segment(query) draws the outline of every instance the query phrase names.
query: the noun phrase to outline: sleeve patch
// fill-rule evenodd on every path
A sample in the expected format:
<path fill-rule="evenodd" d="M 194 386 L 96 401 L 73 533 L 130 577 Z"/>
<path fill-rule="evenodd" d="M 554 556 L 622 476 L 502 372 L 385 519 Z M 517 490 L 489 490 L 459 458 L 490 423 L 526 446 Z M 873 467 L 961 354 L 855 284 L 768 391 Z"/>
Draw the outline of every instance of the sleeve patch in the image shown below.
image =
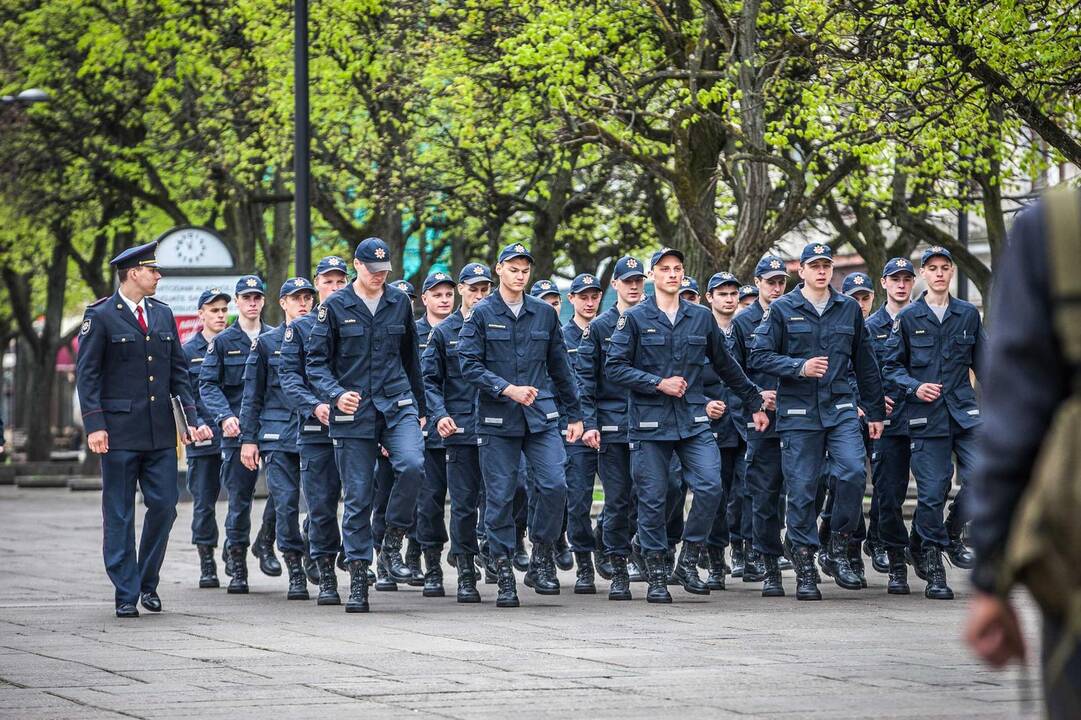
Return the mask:
<path fill-rule="evenodd" d="M 88 318 L 84 320 L 81 326 L 80 335 L 85 335 L 89 332 L 92 323 L 91 319 Z"/>
<path fill-rule="evenodd" d="M 616 325 L 616 330 L 621 330 L 625 327 L 626 323 L 626 316 L 621 316 L 618 321 Z"/>
<path fill-rule="evenodd" d="M 321 305 L 318 312 L 317 316 L 318 322 L 325 322 L 327 317 L 327 309 L 326 305 Z"/>

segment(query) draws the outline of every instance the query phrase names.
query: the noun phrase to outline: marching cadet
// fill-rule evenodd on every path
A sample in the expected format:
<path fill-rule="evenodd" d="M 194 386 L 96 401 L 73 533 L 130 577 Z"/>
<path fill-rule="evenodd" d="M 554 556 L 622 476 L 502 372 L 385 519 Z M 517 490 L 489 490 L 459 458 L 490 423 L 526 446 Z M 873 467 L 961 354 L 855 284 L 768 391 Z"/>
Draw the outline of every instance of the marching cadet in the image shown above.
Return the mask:
<path fill-rule="evenodd" d="M 537 298 L 549 304 L 559 313 L 561 309 L 561 295 L 555 283 L 550 280 L 543 279 L 535 282 L 531 287 L 529 292 L 530 296 Z"/>
<path fill-rule="evenodd" d="M 265 291 L 263 281 L 253 274 L 238 279 L 235 290 L 235 302 L 239 314 L 236 322 L 228 327 L 209 344 L 200 375 L 200 394 L 214 421 L 222 430 L 222 485 L 226 488 L 228 499 L 228 513 L 225 520 L 226 540 L 224 551 L 226 555 L 226 574 L 234 575 L 237 562 L 242 563 L 243 582 L 229 590 L 234 593 L 245 592 L 239 588 L 247 586 L 246 554 L 250 542 L 251 512 L 257 474 L 243 465 L 240 455 L 240 414 L 243 391 L 243 376 L 248 354 L 254 339 L 271 328 L 260 320 L 265 300 Z M 260 561 L 260 571 L 269 576 L 281 576 L 282 570 L 273 550 L 275 527 L 274 502 L 268 497 L 264 510 L 261 527 L 251 550 Z"/>
<path fill-rule="evenodd" d="M 548 596 L 560 593 L 554 565 L 553 544 L 559 534 L 566 502 L 565 453 L 559 434 L 560 411 L 550 386 L 559 394 L 559 405 L 568 416 L 566 441 L 572 443 L 582 436 L 582 420 L 576 381 L 563 340 L 557 313 L 543 302 L 524 293 L 534 260 L 522 244 L 505 247 L 495 270 L 500 279 L 499 290 L 477 304 L 460 331 L 459 354 L 463 377 L 480 391 L 479 409 L 480 459 L 485 481 L 488 546 L 498 574 L 497 607 L 515 607 L 519 604 L 510 556 L 514 551 L 514 526 L 512 508 L 518 466 L 523 452 L 532 468 L 536 506 L 531 530 L 533 545 L 530 569 L 534 591 Z"/>
<path fill-rule="evenodd" d="M 351 577 L 347 612 L 369 611 L 367 572 L 373 555 L 372 512 L 374 486 L 373 478 L 380 445 L 387 450 L 396 477 L 386 511 L 386 529 L 379 561 L 397 582 L 408 582 L 412 574 L 401 558 L 402 539 L 412 521 L 423 470 L 423 439 L 421 435 L 425 414 L 417 335 L 408 296 L 385 282 L 391 266 L 389 249 L 383 240 L 371 237 L 358 244 L 353 265 L 357 275 L 352 284 L 333 294 L 320 307 L 309 341 L 307 360 L 308 376 L 319 395 L 334 402 L 329 433 L 334 442 L 336 463 L 342 478 L 345 500 L 343 523 L 344 544 Z"/>
<path fill-rule="evenodd" d="M 803 248 L 800 263 L 801 285 L 772 303 L 756 331 L 749 362 L 753 368 L 778 375 L 777 420 L 781 439 L 783 472 L 788 484 L 788 536 L 792 543 L 797 573 L 797 600 L 820 600 L 813 561 L 819 541 L 815 520 L 815 498 L 828 451 L 836 486 L 828 553 L 829 567 L 838 586 L 856 591 L 863 586 L 850 564 L 847 546 L 861 516 L 865 483 L 865 453 L 857 408 L 857 393 L 866 410 L 870 438 L 880 438 L 885 411 L 881 378 L 857 302 L 829 287 L 833 272 L 832 251 L 827 245 L 812 243 Z M 849 381 L 854 373 L 856 385 Z"/>
<path fill-rule="evenodd" d="M 685 300 L 693 304 L 700 304 L 701 300 L 697 281 L 692 276 L 685 276 L 681 282 L 681 290 L 680 297 Z"/>
<path fill-rule="evenodd" d="M 622 386 L 615 384 L 604 371 L 613 333 L 623 314 L 642 300 L 644 294 L 645 276 L 641 263 L 633 257 L 624 256 L 616 262 L 611 283 L 617 297 L 616 305 L 595 318 L 583 331 L 576 363 L 580 386 L 585 432 L 582 442 L 599 452 L 598 469 L 605 497 L 602 539 L 604 552 L 611 564 L 611 580 L 608 599 L 616 601 L 632 599 L 627 564 L 631 551 L 631 518 L 634 489 L 628 435 L 628 394 Z"/>
<path fill-rule="evenodd" d="M 755 285 L 745 285 L 739 288 L 739 309 L 741 310 L 753 304 L 758 299 L 759 291 Z"/>
<path fill-rule="evenodd" d="M 566 529 L 570 547 L 578 566 L 574 593 L 579 594 L 596 594 L 595 573 L 592 560 L 592 551 L 595 546 L 591 517 L 594 484 L 597 473 L 598 457 L 596 450 L 580 441 L 564 445 L 567 455 L 566 477 L 567 481 Z M 572 280 L 567 297 L 574 310 L 573 317 L 561 328 L 572 366 L 576 368 L 579 348 L 584 330 L 596 316 L 603 296 L 599 280 L 594 273 L 581 273 Z"/>
<path fill-rule="evenodd" d="M 951 253 L 945 248 L 933 246 L 922 253 L 920 274 L 927 285 L 927 292 L 897 315 L 887 349 L 886 376 L 906 393 L 912 472 L 917 481 L 917 507 L 913 522 L 912 554 L 917 575 L 926 581 L 925 596 L 930 599 L 954 599 L 947 582 L 940 552 L 946 551 L 956 567 L 970 568 L 974 559 L 960 539 L 965 519 L 964 499 L 967 479 L 972 472 L 977 429 L 980 425 L 980 412 L 969 376 L 970 370 L 979 380 L 984 336 L 978 310 L 971 304 L 952 297 L 948 289 L 955 273 Z M 953 476 L 952 456 L 956 456 L 961 487 L 951 507 L 948 519 L 942 520 Z"/>
<path fill-rule="evenodd" d="M 422 434 L 425 440 L 425 457 L 424 476 L 418 497 L 416 512 L 416 534 L 419 548 L 423 553 L 426 571 L 422 576 L 424 597 L 444 597 L 441 561 L 442 549 L 448 540 L 444 512 L 448 488 L 446 453 L 443 441 L 435 426 L 427 426 Z M 432 330 L 447 318 L 453 312 L 455 283 L 451 275 L 440 270 L 428 275 L 422 286 L 421 299 L 426 312 L 416 323 L 421 354 L 427 348 Z M 407 552 L 407 563 L 412 555 Z M 409 544 L 411 549 L 414 544 L 412 539 Z"/>
<path fill-rule="evenodd" d="M 156 241 L 121 252 L 110 263 L 117 271 L 120 286 L 113 295 L 88 306 L 80 330 L 80 342 L 76 370 L 77 386 L 89 451 L 101 455 L 102 482 L 103 554 L 107 573 L 115 588 L 115 613 L 118 618 L 138 618 L 137 600 L 150 612 L 161 612 L 163 606 L 156 590 L 178 499 L 176 442 L 178 435 L 170 396 L 177 396 L 189 419 L 197 417 L 185 356 L 179 343 L 173 313 L 166 304 L 151 299 L 161 277 L 155 258 Z M 135 543 L 135 506 L 137 485 L 146 508 L 137 554 Z M 211 439 L 206 428 L 195 429 L 189 422 L 181 442 Z"/>
<path fill-rule="evenodd" d="M 220 587 L 214 555 L 219 537 L 215 508 L 221 487 L 221 432 L 200 395 L 195 392 L 197 415 L 193 423 L 205 434 L 204 426 L 211 434 L 211 438 L 194 442 L 187 448 L 187 488 L 193 499 L 192 516 L 192 543 L 196 545 L 200 560 L 199 588 L 216 588 Z M 230 295 L 218 288 L 203 291 L 197 303 L 197 312 L 203 328 L 182 346 L 189 365 L 189 380 L 192 388 L 197 389 L 201 370 L 209 343 L 226 327 Z"/>
<path fill-rule="evenodd" d="M 682 300 L 683 256 L 679 250 L 664 248 L 653 255 L 651 269 L 657 293 L 627 311 L 616 324 L 605 368 L 610 380 L 630 390 L 630 431 L 632 465 L 638 496 L 638 538 L 646 556 L 649 602 L 672 602 L 666 586 L 668 576 L 666 565 L 665 498 L 672 453 L 679 455 L 684 477 L 695 497 L 684 525 L 681 581 L 686 592 L 709 595 L 710 589 L 698 576 L 698 559 L 721 500 L 720 457 L 710 429 L 702 383 L 702 368 L 708 360 L 721 378 L 752 410 L 757 429 L 764 430 L 768 421 L 757 386 L 750 382 L 729 355 L 721 332 L 708 309 Z"/>
<path fill-rule="evenodd" d="M 270 499 L 275 505 L 277 543 L 285 559 L 289 581 L 287 600 L 309 600 L 302 557 L 307 550 L 301 537 L 299 523 L 300 485 L 300 462 L 297 444 L 300 419 L 286 400 L 280 383 L 281 347 L 284 336 L 294 334 L 289 326 L 298 318 L 307 314 L 312 309 L 314 294 L 311 283 L 303 277 L 287 279 L 280 288 L 279 303 L 284 312 L 285 322 L 254 339 L 246 362 L 240 420 L 241 430 L 241 461 L 247 469 L 257 472 L 261 455 L 265 466 Z M 247 592 L 247 584 L 234 575 L 230 588 L 231 592 Z"/>
<path fill-rule="evenodd" d="M 316 602 L 320 605 L 337 605 L 341 604 L 335 569 L 335 560 L 342 545 L 337 513 L 342 486 L 329 435 L 331 407 L 328 399 L 320 397 L 306 375 L 307 345 L 317 317 L 313 311 L 294 319 L 283 336 L 278 373 L 284 400 L 301 420 L 297 443 L 300 461 L 300 483 L 308 508 L 308 530 L 309 552 L 318 569 L 320 591 Z M 321 304 L 348 282 L 345 262 L 337 256 L 328 256 L 318 262 L 314 284 Z"/>
<path fill-rule="evenodd" d="M 458 572 L 457 603 L 480 603 L 475 563 L 479 550 L 476 528 L 478 521 L 478 508 L 483 486 L 478 444 L 477 426 L 478 390 L 462 377 L 459 356 L 459 331 L 477 303 L 490 294 L 492 283 L 491 271 L 486 265 L 470 262 L 459 273 L 457 289 L 463 301 L 459 310 L 432 329 L 421 361 L 429 414 L 428 426 L 444 440 L 446 463 L 445 472 L 451 507 L 450 532 L 451 554 Z"/>

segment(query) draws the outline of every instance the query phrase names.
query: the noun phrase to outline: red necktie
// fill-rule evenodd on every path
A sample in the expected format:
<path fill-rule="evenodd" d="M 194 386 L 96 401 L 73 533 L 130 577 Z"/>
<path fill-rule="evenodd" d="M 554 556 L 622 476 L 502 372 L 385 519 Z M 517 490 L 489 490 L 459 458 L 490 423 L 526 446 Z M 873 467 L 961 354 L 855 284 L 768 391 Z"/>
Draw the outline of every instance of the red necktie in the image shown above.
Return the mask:
<path fill-rule="evenodd" d="M 141 306 L 136 306 L 136 310 L 137 320 L 140 327 L 144 334 L 148 331 L 148 326 L 145 320 L 143 310 Z"/>

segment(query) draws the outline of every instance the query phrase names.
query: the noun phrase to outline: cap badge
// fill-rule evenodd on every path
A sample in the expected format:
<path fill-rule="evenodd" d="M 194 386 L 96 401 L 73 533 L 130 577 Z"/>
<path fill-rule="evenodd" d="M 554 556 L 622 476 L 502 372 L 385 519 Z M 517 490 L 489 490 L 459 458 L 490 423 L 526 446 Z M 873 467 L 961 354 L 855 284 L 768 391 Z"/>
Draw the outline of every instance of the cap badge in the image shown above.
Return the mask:
<path fill-rule="evenodd" d="M 861 276 L 857 276 L 853 279 L 853 283 L 856 285 L 863 285 L 864 283 L 864 278 Z"/>
<path fill-rule="evenodd" d="M 434 275 L 435 280 L 443 280 L 447 277 L 444 273 L 440 272 L 439 272 Z"/>
<path fill-rule="evenodd" d="M 771 269 L 778 269 L 782 266 L 779 260 L 774 259 L 770 261 L 769 265 Z"/>
<path fill-rule="evenodd" d="M 594 278 L 590 275 L 586 275 L 583 279 L 583 283 L 586 284 L 591 284 L 594 282 Z"/>
<path fill-rule="evenodd" d="M 336 257 L 332 257 L 328 259 L 327 263 L 332 266 L 337 266 L 341 264 L 341 261 Z"/>
<path fill-rule="evenodd" d="M 479 265 L 475 265 L 473 268 L 473 274 L 478 275 L 482 275 L 485 273 L 484 272 L 483 268 Z"/>
<path fill-rule="evenodd" d="M 373 251 L 376 258 L 381 260 L 385 258 L 387 252 L 382 248 L 377 248 Z"/>
<path fill-rule="evenodd" d="M 826 248 L 822 245 L 817 245 L 813 248 L 813 252 L 817 254 L 821 254 L 826 252 Z"/>
<path fill-rule="evenodd" d="M 248 278 L 244 283 L 249 287 L 257 287 L 259 283 L 257 279 L 253 278 Z"/>
<path fill-rule="evenodd" d="M 631 258 L 627 260 L 626 266 L 629 268 L 636 268 L 638 265 L 637 261 L 633 258 Z"/>
<path fill-rule="evenodd" d="M 522 253 L 527 252 L 525 248 L 522 244 L 518 244 L 514 246 L 514 251 L 518 253 Z"/>

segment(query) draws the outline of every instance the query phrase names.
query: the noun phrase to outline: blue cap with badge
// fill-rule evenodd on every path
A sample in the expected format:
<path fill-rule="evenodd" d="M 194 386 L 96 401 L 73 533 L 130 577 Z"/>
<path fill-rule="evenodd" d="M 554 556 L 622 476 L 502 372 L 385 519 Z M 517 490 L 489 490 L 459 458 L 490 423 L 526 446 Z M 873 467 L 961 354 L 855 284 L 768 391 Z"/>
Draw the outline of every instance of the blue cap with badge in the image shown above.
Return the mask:
<path fill-rule="evenodd" d="M 822 243 L 809 243 L 804 248 L 801 254 L 800 263 L 802 265 L 818 260 L 824 259 L 832 262 L 833 258 L 832 250 L 829 245 Z"/>
<path fill-rule="evenodd" d="M 342 272 L 347 274 L 347 266 L 344 260 L 337 256 L 327 256 L 320 260 L 317 266 L 316 275 L 322 275 L 329 272 Z"/>
<path fill-rule="evenodd" d="M 390 249 L 382 239 L 375 237 L 369 237 L 358 244 L 355 253 L 355 258 L 364 264 L 369 272 L 375 273 L 388 271 L 392 269 L 392 265 L 390 261 Z"/>
<path fill-rule="evenodd" d="M 526 247 L 520 243 L 516 243 L 505 247 L 499 254 L 498 262 L 501 263 L 517 258 L 526 258 L 530 263 L 534 263 L 534 258 Z"/>
<path fill-rule="evenodd" d="M 230 295 L 226 292 L 219 288 L 213 288 L 204 291 L 199 298 L 196 309 L 200 309 L 205 305 L 219 299 L 225 299 L 227 302 L 230 298 Z"/>
<path fill-rule="evenodd" d="M 953 262 L 952 255 L 949 250 L 941 246 L 931 246 L 922 252 L 921 261 L 921 266 L 925 265 L 934 257 L 943 257 L 951 263 Z"/>
<path fill-rule="evenodd" d="M 681 282 L 681 287 L 680 292 L 692 292 L 696 295 L 700 294 L 697 282 L 692 276 L 685 276 Z"/>
<path fill-rule="evenodd" d="M 755 273 L 755 277 L 764 279 L 768 279 L 777 276 L 787 276 L 787 270 L 785 261 L 777 255 L 767 255 L 762 257 L 756 266 Z"/>
<path fill-rule="evenodd" d="M 416 300 L 416 294 L 414 286 L 409 282 L 403 279 L 388 282 L 387 284 L 408 295 L 412 299 Z"/>
<path fill-rule="evenodd" d="M 624 256 L 617 261 L 614 269 L 613 278 L 617 280 L 626 280 L 638 277 L 645 277 L 645 273 L 642 265 L 636 258 L 629 256 Z"/>
<path fill-rule="evenodd" d="M 745 285 L 739 288 L 739 300 L 741 301 L 748 297 L 759 297 L 759 292 L 756 286 L 752 285 Z"/>
<path fill-rule="evenodd" d="M 846 295 L 851 296 L 860 292 L 868 292 L 873 294 L 874 290 L 871 279 L 866 273 L 860 272 L 853 272 L 845 277 L 842 284 L 842 293 Z"/>
<path fill-rule="evenodd" d="M 118 270 L 136 267 L 145 267 L 158 268 L 157 262 L 155 256 L 155 252 L 158 245 L 158 241 L 153 241 L 145 244 L 126 249 L 120 253 L 110 261 L 110 265 Z"/>
<path fill-rule="evenodd" d="M 908 259 L 901 257 L 897 257 L 889 259 L 883 268 L 882 277 L 891 276 L 902 272 L 914 275 L 914 269 L 912 264 Z"/>
<path fill-rule="evenodd" d="M 302 292 L 306 292 L 314 294 L 314 289 L 310 281 L 302 277 L 295 277 L 286 280 L 282 285 L 279 294 L 279 298 Z"/>
<path fill-rule="evenodd" d="M 712 291 L 717 288 L 727 284 L 734 285 L 738 287 L 740 283 L 736 276 L 729 272 L 723 271 L 714 274 L 709 280 L 707 286 L 707 291 Z"/>
<path fill-rule="evenodd" d="M 459 282 L 463 284 L 475 284 L 481 282 L 492 282 L 492 274 L 489 267 L 480 263 L 470 263 L 463 267 L 459 274 Z"/>
<path fill-rule="evenodd" d="M 265 295 L 265 285 L 262 279 L 255 275 L 245 275 L 238 280 L 236 284 L 235 291 L 235 295 L 250 294 L 254 293 L 256 294 Z"/>
<path fill-rule="evenodd" d="M 555 283 L 549 280 L 539 280 L 533 284 L 530 290 L 530 295 L 537 298 L 541 298 L 551 294 L 560 295 L 560 292 Z"/>
<path fill-rule="evenodd" d="M 650 265 L 651 271 L 663 257 L 670 255 L 678 258 L 681 263 L 685 262 L 685 257 L 681 250 L 668 247 L 664 247 L 652 254 Z"/>
<path fill-rule="evenodd" d="M 422 285 L 422 292 L 426 292 L 438 285 L 443 284 L 448 284 L 453 288 L 455 284 L 453 277 L 448 273 L 440 271 L 436 271 L 428 275 L 425 279 Z"/>
<path fill-rule="evenodd" d="M 600 282 L 596 275 L 588 273 L 583 273 L 576 276 L 572 281 L 567 294 L 577 294 L 589 289 L 601 290 Z"/>

